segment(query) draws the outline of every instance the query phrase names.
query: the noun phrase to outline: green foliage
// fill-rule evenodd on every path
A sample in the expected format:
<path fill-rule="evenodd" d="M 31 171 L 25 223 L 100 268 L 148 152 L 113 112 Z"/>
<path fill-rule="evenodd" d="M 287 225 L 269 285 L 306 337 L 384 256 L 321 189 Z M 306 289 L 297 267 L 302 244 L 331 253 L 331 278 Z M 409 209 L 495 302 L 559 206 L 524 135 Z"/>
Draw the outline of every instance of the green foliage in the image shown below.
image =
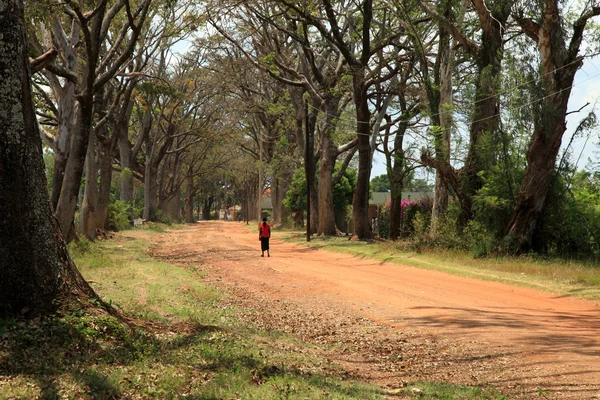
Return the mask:
<path fill-rule="evenodd" d="M 421 231 L 425 233 L 428 229 L 424 225 L 430 225 L 431 221 L 432 205 L 432 199 L 428 198 L 424 198 L 417 201 L 403 200 L 400 205 L 401 211 L 401 223 L 400 230 L 404 236 L 415 234 L 419 235 Z M 390 215 L 391 201 L 389 201 L 379 207 L 378 219 L 379 229 L 379 235 L 384 238 L 389 238 Z"/>
<path fill-rule="evenodd" d="M 548 195 L 540 225 L 534 235 L 534 245 L 537 250 L 554 256 L 600 259 L 600 174 L 581 171 L 574 176 L 571 186 L 560 176 L 555 176 Z"/>
<path fill-rule="evenodd" d="M 53 183 L 54 168 L 55 160 L 55 153 L 48 149 L 44 149 L 43 154 L 43 159 L 45 166 L 45 172 L 47 183 L 48 190 L 51 195 Z"/>
<path fill-rule="evenodd" d="M 373 192 L 388 192 L 390 189 L 390 183 L 387 174 L 377 176 L 370 181 L 370 187 Z"/>
<path fill-rule="evenodd" d="M 156 210 L 154 214 L 154 220 L 159 223 L 170 225 L 174 224 L 175 222 L 171 216 L 167 213 L 166 213 L 161 210 Z M 213 219 L 218 219 L 218 213 L 215 213 L 215 215 Z"/>
<path fill-rule="evenodd" d="M 473 199 L 473 209 L 476 221 L 486 227 L 486 229 L 496 234 L 498 238 L 502 237 L 508 225 L 514 205 L 514 201 L 512 200 L 513 192 L 512 186 L 507 181 L 503 165 L 495 165 L 485 172 L 480 174 L 484 183 L 483 187 L 476 194 Z"/>
<path fill-rule="evenodd" d="M 120 200 L 117 200 L 110 203 L 108 209 L 108 226 L 109 230 L 116 231 L 121 231 L 127 229 L 131 226 L 130 216 L 130 206 L 128 202 Z"/>
<path fill-rule="evenodd" d="M 434 399 L 457 400 L 508 400 L 508 398 L 492 389 L 486 389 L 479 387 L 473 387 L 454 385 L 446 383 L 439 383 L 422 382 L 409 385 L 403 390 L 408 399 Z"/>
<path fill-rule="evenodd" d="M 294 175 L 290 186 L 283 201 L 283 204 L 287 210 L 293 213 L 302 212 L 306 209 L 307 200 L 306 195 L 306 181 L 304 169 L 297 169 Z M 352 203 L 352 197 L 357 178 L 357 171 L 351 168 L 347 168 L 339 182 L 332 188 L 333 194 L 334 210 L 340 212 L 345 211 L 348 205 Z M 339 169 L 338 164 L 334 169 L 334 176 Z"/>
<path fill-rule="evenodd" d="M 306 190 L 306 180 L 305 173 L 303 169 L 297 169 L 293 177 L 292 181 L 287 191 L 286 196 L 283 200 L 283 204 L 286 209 L 292 213 L 303 212 L 306 208 L 307 203 Z"/>
<path fill-rule="evenodd" d="M 351 205 L 355 186 L 357 181 L 357 170 L 351 168 L 347 168 L 341 178 L 339 182 L 332 187 L 333 193 L 334 210 L 340 212 L 345 211 L 348 205 Z M 339 172 L 339 165 L 336 165 L 334 169 L 334 176 Z"/>
<path fill-rule="evenodd" d="M 416 179 L 411 179 L 407 182 L 405 186 L 405 190 L 413 192 L 417 192 L 424 193 L 433 192 L 434 188 L 435 187 L 431 184 L 426 181 L 428 180 L 418 178 Z"/>

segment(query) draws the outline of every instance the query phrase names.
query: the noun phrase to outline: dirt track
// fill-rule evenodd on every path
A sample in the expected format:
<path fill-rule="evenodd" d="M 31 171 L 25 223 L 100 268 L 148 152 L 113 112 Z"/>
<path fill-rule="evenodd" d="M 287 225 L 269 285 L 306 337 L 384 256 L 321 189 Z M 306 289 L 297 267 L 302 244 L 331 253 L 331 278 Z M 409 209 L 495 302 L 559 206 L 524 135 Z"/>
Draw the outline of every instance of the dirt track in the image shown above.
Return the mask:
<path fill-rule="evenodd" d="M 223 285 L 246 307 L 257 311 L 248 317 L 266 328 L 286 331 L 317 343 L 327 344 L 330 357 L 351 375 L 368 380 L 393 390 L 420 379 L 492 386 L 515 398 L 547 398 L 600 399 L 600 308 L 598 304 L 497 283 L 457 277 L 438 272 L 356 258 L 351 256 L 311 249 L 278 240 L 276 231 L 271 244 L 271 257 L 260 258 L 258 235 L 236 222 L 203 222 L 162 236 L 155 243 L 154 255 L 205 270 L 207 280 Z"/>

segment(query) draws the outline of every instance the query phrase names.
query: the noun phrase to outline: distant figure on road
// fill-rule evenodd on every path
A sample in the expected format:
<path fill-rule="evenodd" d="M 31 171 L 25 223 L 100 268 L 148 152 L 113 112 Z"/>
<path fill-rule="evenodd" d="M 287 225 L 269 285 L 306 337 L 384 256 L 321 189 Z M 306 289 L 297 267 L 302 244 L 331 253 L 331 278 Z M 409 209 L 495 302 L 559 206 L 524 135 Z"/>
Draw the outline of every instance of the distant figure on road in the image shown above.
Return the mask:
<path fill-rule="evenodd" d="M 267 222 L 267 218 L 264 216 L 262 224 L 259 224 L 259 239 L 261 243 L 261 250 L 262 252 L 261 257 L 264 257 L 264 252 L 267 251 L 268 258 L 270 257 L 269 246 L 269 241 L 271 233 L 271 227 Z"/>

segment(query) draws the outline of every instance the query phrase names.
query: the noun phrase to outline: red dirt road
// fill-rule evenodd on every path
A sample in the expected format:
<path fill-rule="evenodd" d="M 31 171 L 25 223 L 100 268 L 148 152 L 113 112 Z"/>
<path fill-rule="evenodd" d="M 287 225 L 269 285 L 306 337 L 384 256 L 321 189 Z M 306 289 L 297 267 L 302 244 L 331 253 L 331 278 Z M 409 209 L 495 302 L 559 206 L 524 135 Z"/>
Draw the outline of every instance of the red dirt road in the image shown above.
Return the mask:
<path fill-rule="evenodd" d="M 558 296 L 525 288 L 449 275 L 444 273 L 356 258 L 352 256 L 312 249 L 278 240 L 276 230 L 271 241 L 271 258 L 261 258 L 258 236 L 238 222 L 203 222 L 163 235 L 156 244 L 155 254 L 171 261 L 194 266 L 207 272 L 207 280 L 224 285 L 247 307 L 255 309 L 266 327 L 284 330 L 315 341 L 336 345 L 330 356 L 352 374 L 392 389 L 420 379 L 492 386 L 513 398 L 544 398 L 600 399 L 600 306 L 596 303 Z"/>

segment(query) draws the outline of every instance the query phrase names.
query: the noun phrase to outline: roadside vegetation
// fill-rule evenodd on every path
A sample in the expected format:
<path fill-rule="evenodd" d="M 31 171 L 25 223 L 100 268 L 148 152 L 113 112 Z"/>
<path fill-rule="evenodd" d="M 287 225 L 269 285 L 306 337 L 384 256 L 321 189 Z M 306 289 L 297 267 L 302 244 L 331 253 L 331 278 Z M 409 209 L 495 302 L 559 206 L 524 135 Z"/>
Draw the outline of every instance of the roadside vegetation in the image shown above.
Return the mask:
<path fill-rule="evenodd" d="M 357 399 L 407 398 L 502 399 L 501 395 L 488 392 L 483 389 L 421 382 L 395 391 L 390 391 L 351 380 L 334 364 L 309 351 L 296 351 L 316 347 L 283 333 L 261 331 L 237 318 L 237 309 L 226 301 L 226 294 L 202 282 L 202 273 L 192 267 L 183 267 L 152 259 L 150 246 L 145 238 L 164 233 L 164 226 L 157 230 L 147 229 L 116 235 L 113 239 L 90 242 L 82 241 L 71 244 L 70 250 L 85 278 L 109 305 L 122 313 L 122 318 L 111 315 L 101 303 L 91 303 L 85 308 L 74 307 L 63 311 L 56 317 L 28 320 L 14 319 L 0 321 L 0 398 L 13 399 L 92 399 L 163 399 L 176 398 L 199 399 Z"/>
<path fill-rule="evenodd" d="M 600 300 L 600 267 L 595 261 L 566 259 L 556 257 L 542 256 L 532 253 L 527 255 L 511 256 L 512 255 L 479 257 L 468 251 L 456 249 L 444 249 L 432 246 L 422 246 L 424 241 L 417 238 L 401 241 L 376 240 L 372 241 L 352 241 L 346 236 L 330 237 L 313 237 L 307 244 L 305 232 L 294 230 L 280 230 L 275 235 L 286 240 L 304 244 L 311 247 L 399 264 L 428 269 L 437 270 L 461 276 L 501 282 L 539 289 L 549 292 L 592 300 Z"/>

